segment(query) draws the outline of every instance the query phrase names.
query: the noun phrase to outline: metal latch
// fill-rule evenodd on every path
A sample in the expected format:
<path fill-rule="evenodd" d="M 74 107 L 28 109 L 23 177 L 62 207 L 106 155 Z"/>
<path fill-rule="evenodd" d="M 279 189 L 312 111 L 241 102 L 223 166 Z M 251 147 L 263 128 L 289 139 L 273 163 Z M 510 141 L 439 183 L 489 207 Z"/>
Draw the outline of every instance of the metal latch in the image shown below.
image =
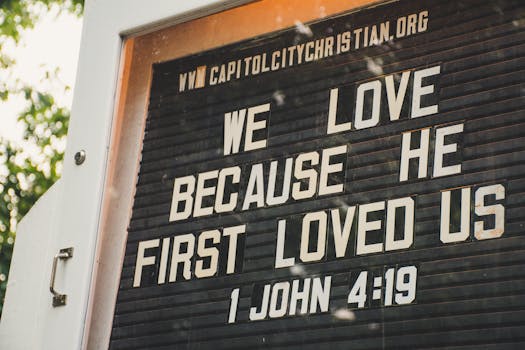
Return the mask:
<path fill-rule="evenodd" d="M 53 294 L 53 299 L 52 303 L 53 307 L 62 306 L 66 304 L 67 296 L 66 294 L 62 294 L 56 291 L 54 288 L 58 260 L 67 260 L 73 256 L 73 248 L 72 247 L 60 249 L 59 253 L 54 256 L 49 288 L 51 293 Z"/>

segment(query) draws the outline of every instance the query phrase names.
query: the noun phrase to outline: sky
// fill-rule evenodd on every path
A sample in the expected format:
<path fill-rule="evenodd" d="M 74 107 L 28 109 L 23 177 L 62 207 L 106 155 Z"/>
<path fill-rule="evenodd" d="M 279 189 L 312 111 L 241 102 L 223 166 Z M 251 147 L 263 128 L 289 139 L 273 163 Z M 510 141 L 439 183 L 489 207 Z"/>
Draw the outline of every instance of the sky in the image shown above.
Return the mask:
<path fill-rule="evenodd" d="M 9 47 L 7 52 L 15 59 L 16 63 L 10 77 L 0 76 L 1 79 L 6 79 L 12 83 L 15 81 L 15 77 L 28 84 L 52 93 L 58 103 L 64 106 L 71 107 L 80 43 L 82 21 L 74 15 L 63 13 L 58 16 L 58 11 L 55 9 L 42 16 L 41 20 L 36 24 L 34 29 L 24 32 L 19 45 Z M 25 108 L 25 100 L 20 96 L 11 96 L 7 102 L 0 102 L 0 136 L 17 142 L 21 140 L 22 134 L 22 129 L 17 123 L 17 116 Z M 54 72 L 57 67 L 59 83 L 49 84 L 41 83 L 47 71 Z M 63 84 L 71 87 L 70 91 L 63 93 Z"/>

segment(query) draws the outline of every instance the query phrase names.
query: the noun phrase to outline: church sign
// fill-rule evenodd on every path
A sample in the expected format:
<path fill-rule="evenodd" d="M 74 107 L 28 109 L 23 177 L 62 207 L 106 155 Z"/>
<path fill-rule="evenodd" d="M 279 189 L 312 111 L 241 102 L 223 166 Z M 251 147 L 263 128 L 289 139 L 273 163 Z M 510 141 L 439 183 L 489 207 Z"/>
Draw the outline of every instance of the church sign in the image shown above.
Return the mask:
<path fill-rule="evenodd" d="M 297 22 L 295 27 L 154 65 L 139 173 L 114 317 L 110 348 L 246 349 L 259 347 L 301 349 L 336 348 L 413 348 L 508 343 L 524 340 L 525 242 L 523 236 L 525 192 L 524 5 L 519 1 L 433 1 L 397 1 L 308 23 Z"/>

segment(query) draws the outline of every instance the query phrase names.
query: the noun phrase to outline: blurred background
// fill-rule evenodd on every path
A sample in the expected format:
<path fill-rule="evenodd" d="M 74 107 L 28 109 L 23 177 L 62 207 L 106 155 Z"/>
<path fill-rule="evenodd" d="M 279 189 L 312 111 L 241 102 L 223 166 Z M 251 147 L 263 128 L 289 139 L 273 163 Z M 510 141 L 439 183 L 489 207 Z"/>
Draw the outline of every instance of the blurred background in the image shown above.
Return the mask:
<path fill-rule="evenodd" d="M 74 86 L 80 41 L 84 0 L 0 0 L 0 207 L 0 317 L 4 299 L 13 247 L 16 240 L 16 229 L 18 223 L 37 200 L 60 176 Z"/>

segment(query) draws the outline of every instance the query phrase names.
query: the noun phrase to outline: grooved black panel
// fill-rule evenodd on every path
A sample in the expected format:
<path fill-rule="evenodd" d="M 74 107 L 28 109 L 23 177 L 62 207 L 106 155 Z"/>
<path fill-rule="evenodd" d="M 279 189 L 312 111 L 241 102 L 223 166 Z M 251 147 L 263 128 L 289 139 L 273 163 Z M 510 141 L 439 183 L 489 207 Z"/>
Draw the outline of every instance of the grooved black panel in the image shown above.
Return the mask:
<path fill-rule="evenodd" d="M 155 65 L 141 163 L 111 337 L 110 349 L 243 349 L 260 348 L 283 349 L 521 349 L 525 347 L 525 124 L 525 4 L 522 0 L 399 1 L 336 16 L 176 60 Z M 284 204 L 241 210 L 253 164 L 263 164 L 265 190 L 271 161 L 278 161 L 277 195 L 283 183 L 285 159 L 342 145 L 348 148 L 343 156 L 333 158 L 331 163 L 341 163 L 344 169 L 329 175 L 329 185 L 344 184 L 342 192 L 299 200 L 288 199 Z M 198 239 L 200 232 L 245 224 L 247 230 L 239 238 L 235 273 L 226 274 L 224 243 L 219 246 L 219 268 L 215 276 L 199 279 L 193 274 L 198 255 L 192 260 L 191 279 L 186 281 L 179 270 L 176 281 L 157 284 L 163 239 L 191 233 Z M 415 209 L 413 242 L 409 248 L 368 254 L 357 254 L 356 242 L 358 214 L 362 205 L 403 197 L 413 198 Z M 345 257 L 335 258 L 333 225 L 329 225 L 326 251 L 321 260 L 288 268 L 275 268 L 278 220 L 287 220 L 286 256 L 299 257 L 302 217 L 309 213 L 339 208 L 342 214 L 355 205 L 356 212 Z M 174 179 L 235 166 L 242 168 L 239 183 L 228 187 L 228 194 L 239 193 L 235 210 L 169 222 Z M 264 284 L 331 276 L 329 311 L 254 321 L 249 320 L 250 307 L 259 304 Z M 348 30 L 351 34 L 351 50 L 292 66 L 237 78 L 211 86 L 212 67 L 266 53 L 269 60 L 273 52 L 296 45 L 338 36 Z M 417 267 L 416 296 L 409 304 L 385 306 L 385 285 L 380 300 L 373 300 L 370 276 L 365 307 L 354 308 L 346 302 L 357 273 L 367 271 L 373 278 L 408 265 Z M 267 127 L 254 133 L 256 140 L 267 139 L 267 147 L 250 151 L 242 151 L 232 155 L 223 155 L 225 113 L 267 103 L 271 110 L 258 116 L 267 120 Z M 452 230 L 459 229 L 459 188 L 471 188 L 469 236 L 460 242 L 444 244 L 440 239 L 442 192 L 452 188 Z M 497 184 L 504 186 L 504 199 L 487 196 L 484 204 L 504 206 L 504 232 L 500 237 L 480 240 L 475 235 L 474 221 L 481 221 L 490 228 L 496 215 L 479 215 L 474 202 L 477 189 Z M 430 128 L 428 177 L 417 178 L 417 162 L 410 162 L 408 181 L 400 181 L 400 162 L 403 133 L 412 132 L 412 148 L 419 147 L 420 130 Z M 379 122 L 373 127 L 355 130 L 357 86 L 376 80 L 381 84 Z M 445 165 L 461 164 L 461 172 L 441 177 L 433 176 L 436 129 L 463 123 L 463 133 L 446 137 L 446 144 L 457 143 L 457 150 L 444 156 Z M 414 72 L 437 66 L 440 73 L 423 79 L 423 86 L 434 86 L 434 92 L 424 93 L 421 106 L 437 105 L 437 113 L 411 119 Z M 394 89 L 398 92 L 403 70 L 411 72 L 399 119 L 391 122 L 384 77 L 394 74 Z M 375 45 L 356 48 L 357 37 L 354 30 L 388 22 L 390 27 L 388 41 Z M 396 28 L 399 18 L 428 11 L 428 27 L 416 27 L 417 34 L 397 37 Z M 330 90 L 338 87 L 337 123 L 353 122 L 353 129 L 327 135 Z M 146 250 L 145 256 L 155 258 L 153 265 L 143 267 L 140 287 L 133 287 L 139 242 L 160 239 L 158 246 Z M 179 92 L 181 75 L 192 71 L 206 65 L 205 86 Z M 382 220 L 381 230 L 369 232 L 367 244 L 384 242 L 386 211 L 378 211 L 368 219 Z M 236 323 L 228 323 L 230 296 L 234 288 L 240 288 Z M 372 115 L 371 91 L 365 93 L 364 116 Z M 213 206 L 213 196 L 204 197 L 203 206 Z M 217 180 L 206 182 L 206 187 L 217 186 Z M 169 267 L 173 250 L 172 246 L 167 254 Z M 320 163 L 310 167 L 320 173 Z"/>

